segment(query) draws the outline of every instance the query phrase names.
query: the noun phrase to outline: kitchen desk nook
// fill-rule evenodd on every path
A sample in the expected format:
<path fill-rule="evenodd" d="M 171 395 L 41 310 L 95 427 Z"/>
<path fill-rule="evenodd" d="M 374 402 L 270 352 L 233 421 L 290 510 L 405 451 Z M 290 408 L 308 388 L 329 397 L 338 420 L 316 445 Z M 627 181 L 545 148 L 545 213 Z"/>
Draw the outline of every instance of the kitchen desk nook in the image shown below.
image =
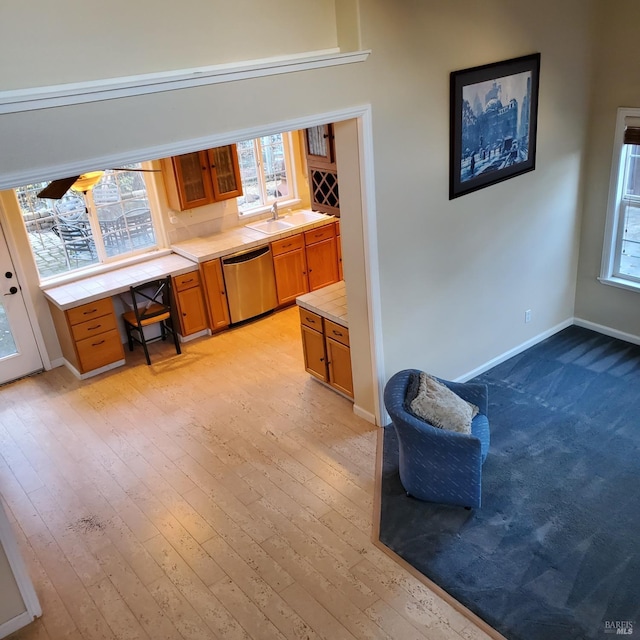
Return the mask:
<path fill-rule="evenodd" d="M 84 379 L 125 364 L 122 335 L 119 329 L 119 319 L 114 306 L 114 297 L 129 292 L 129 287 L 169 275 L 175 277 L 192 272 L 197 276 L 197 265 L 186 258 L 173 253 L 45 289 L 43 292 L 48 302 L 65 363 L 77 377 Z"/>

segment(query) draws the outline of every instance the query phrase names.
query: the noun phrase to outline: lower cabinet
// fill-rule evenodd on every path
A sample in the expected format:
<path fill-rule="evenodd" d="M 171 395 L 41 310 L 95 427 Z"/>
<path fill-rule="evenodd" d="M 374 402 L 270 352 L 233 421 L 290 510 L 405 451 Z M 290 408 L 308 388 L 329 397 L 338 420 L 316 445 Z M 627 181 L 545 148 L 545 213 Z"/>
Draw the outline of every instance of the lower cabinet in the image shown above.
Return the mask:
<path fill-rule="evenodd" d="M 208 328 L 208 322 L 200 282 L 200 275 L 198 271 L 192 271 L 173 278 L 173 286 L 180 332 L 181 336 L 188 336 L 204 330 Z"/>
<path fill-rule="evenodd" d="M 305 365 L 306 371 L 348 397 L 353 398 L 353 386 L 348 329 L 306 309 L 300 308 L 301 331 Z"/>
<path fill-rule="evenodd" d="M 328 224 L 304 233 L 305 241 L 309 291 L 314 291 L 339 281 L 338 258 L 335 224 Z"/>
<path fill-rule="evenodd" d="M 214 331 L 226 328 L 230 323 L 230 316 L 221 262 L 220 258 L 217 258 L 200 264 L 200 268 L 209 318 L 211 331 Z"/>
<path fill-rule="evenodd" d="M 64 357 L 73 366 L 82 374 L 88 373 L 106 366 L 119 363 L 124 360 L 124 352 L 120 334 L 117 327 L 117 321 L 112 301 L 110 297 L 62 311 L 50 303 L 51 313 Z"/>
<path fill-rule="evenodd" d="M 296 297 L 309 291 L 304 238 L 303 234 L 298 234 L 271 243 L 278 303 L 281 306 L 294 302 Z"/>

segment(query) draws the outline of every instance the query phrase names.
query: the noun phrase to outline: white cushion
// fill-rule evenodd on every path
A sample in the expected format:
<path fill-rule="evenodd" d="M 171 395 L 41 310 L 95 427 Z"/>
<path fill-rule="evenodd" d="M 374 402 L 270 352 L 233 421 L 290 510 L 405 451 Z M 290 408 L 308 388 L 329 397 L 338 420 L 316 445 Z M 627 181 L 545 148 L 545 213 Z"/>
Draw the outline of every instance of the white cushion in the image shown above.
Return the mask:
<path fill-rule="evenodd" d="M 439 428 L 467 434 L 471 434 L 471 421 L 479 411 L 478 407 L 464 400 L 436 379 L 422 371 L 419 375 L 419 381 L 415 397 L 407 399 L 407 406 L 412 413 L 434 426 Z"/>

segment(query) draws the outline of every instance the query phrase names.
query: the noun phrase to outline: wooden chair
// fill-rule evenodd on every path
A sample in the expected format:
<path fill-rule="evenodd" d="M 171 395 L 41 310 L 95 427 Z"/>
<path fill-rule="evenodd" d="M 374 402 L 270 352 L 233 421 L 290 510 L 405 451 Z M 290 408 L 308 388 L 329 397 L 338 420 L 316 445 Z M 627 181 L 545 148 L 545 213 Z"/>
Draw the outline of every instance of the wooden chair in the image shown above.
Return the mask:
<path fill-rule="evenodd" d="M 133 352 L 134 342 L 141 344 L 144 350 L 147 364 L 151 364 L 147 343 L 157 340 L 166 340 L 168 333 L 172 334 L 177 354 L 181 354 L 181 349 L 174 319 L 174 308 L 171 284 L 171 276 L 150 281 L 140 285 L 130 287 L 130 291 L 133 309 L 124 313 L 122 317 L 124 322 L 128 341 L 129 350 Z M 160 323 L 160 335 L 152 338 L 147 338 L 144 333 L 144 328 L 157 323 Z"/>

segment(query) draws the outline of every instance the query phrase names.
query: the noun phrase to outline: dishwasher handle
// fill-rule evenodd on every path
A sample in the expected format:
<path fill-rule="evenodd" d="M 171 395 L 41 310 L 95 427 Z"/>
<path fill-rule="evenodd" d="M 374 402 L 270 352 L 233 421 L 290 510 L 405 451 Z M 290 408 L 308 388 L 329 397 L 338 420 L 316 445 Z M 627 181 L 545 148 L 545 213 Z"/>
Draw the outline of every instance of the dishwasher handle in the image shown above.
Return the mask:
<path fill-rule="evenodd" d="M 269 244 L 264 246 L 250 250 L 241 252 L 222 258 L 222 265 L 230 265 L 247 262 L 263 256 L 271 251 Z"/>

